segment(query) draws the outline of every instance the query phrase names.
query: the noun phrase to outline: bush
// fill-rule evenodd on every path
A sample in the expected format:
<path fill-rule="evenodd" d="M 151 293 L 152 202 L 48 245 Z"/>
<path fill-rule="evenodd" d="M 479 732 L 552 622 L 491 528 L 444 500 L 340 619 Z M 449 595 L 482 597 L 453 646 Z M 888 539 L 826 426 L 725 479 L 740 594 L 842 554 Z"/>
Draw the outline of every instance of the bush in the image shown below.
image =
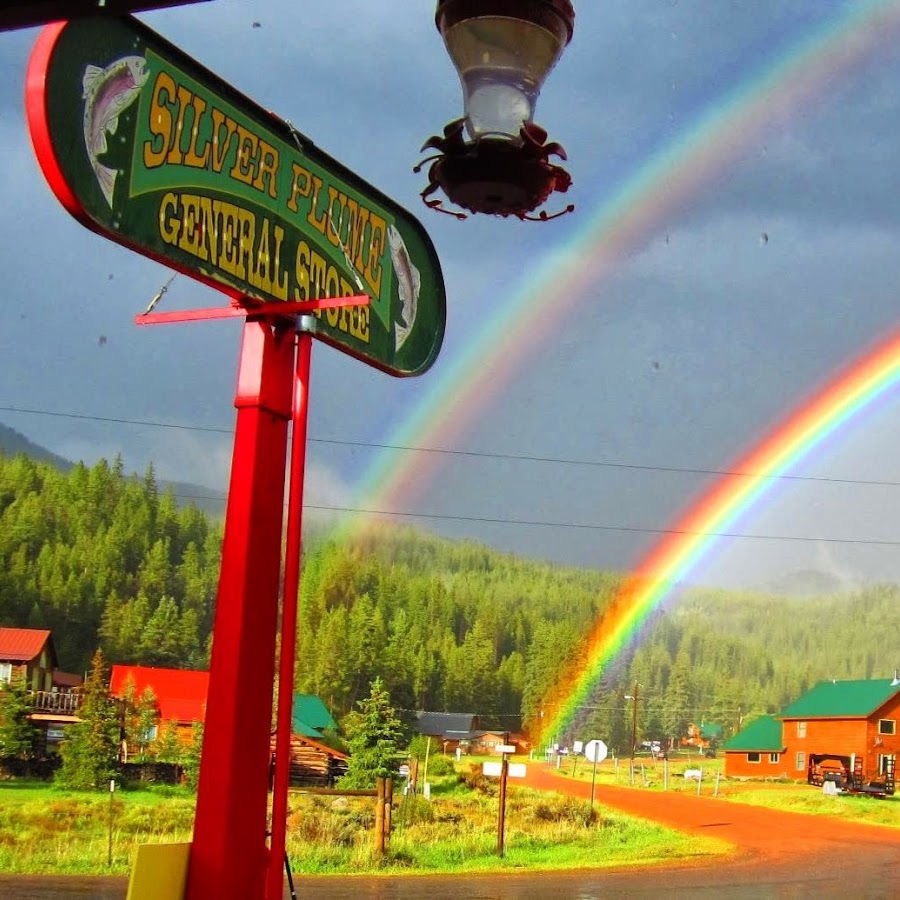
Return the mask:
<path fill-rule="evenodd" d="M 455 767 L 453 762 L 450 758 L 439 754 L 435 756 L 429 757 L 428 766 L 428 773 L 429 777 L 443 777 L 455 774 Z M 420 767 L 420 772 L 424 771 Z"/>
<path fill-rule="evenodd" d="M 473 791 L 483 794 L 492 794 L 497 793 L 498 787 L 496 783 L 484 776 L 481 772 L 470 768 L 459 773 L 458 779 L 461 784 Z"/>

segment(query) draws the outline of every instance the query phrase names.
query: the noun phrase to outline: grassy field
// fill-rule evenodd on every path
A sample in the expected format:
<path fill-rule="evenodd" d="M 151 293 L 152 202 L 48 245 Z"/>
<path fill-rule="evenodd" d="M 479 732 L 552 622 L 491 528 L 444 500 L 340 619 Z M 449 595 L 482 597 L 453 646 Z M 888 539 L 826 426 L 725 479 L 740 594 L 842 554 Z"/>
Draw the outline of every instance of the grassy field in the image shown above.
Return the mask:
<path fill-rule="evenodd" d="M 466 758 L 460 773 L 433 780 L 431 801 L 397 796 L 389 854 L 382 860 L 374 856 L 374 809 L 372 800 L 291 793 L 288 826 L 288 850 L 294 872 L 310 874 L 384 872 L 439 873 L 643 865 L 724 854 L 731 848 L 719 840 L 694 838 L 596 806 L 593 818 L 585 801 L 517 789 L 508 793 L 505 858 L 498 858 L 496 845 L 498 802 L 496 785 L 478 776 L 478 759 Z M 0 873 L 129 873 L 138 844 L 191 840 L 195 796 L 185 788 L 161 787 L 115 793 L 110 804 L 109 794 L 64 791 L 41 783 L 0 782 Z M 634 790 L 698 792 L 698 783 L 683 778 L 685 768 L 704 768 L 700 794 L 724 800 L 900 827 L 900 799 L 842 795 L 833 798 L 806 784 L 743 782 L 723 778 L 721 760 L 701 760 L 670 760 L 667 783 L 663 763 L 638 758 L 633 780 Z M 597 784 L 633 785 L 629 761 L 605 762 L 596 769 Z M 593 767 L 582 759 L 562 761 L 559 771 L 568 778 L 591 781 Z"/>
<path fill-rule="evenodd" d="M 191 840 L 195 797 L 185 789 L 165 787 L 149 790 L 116 792 L 111 803 L 109 794 L 59 790 L 41 783 L 10 781 L 0 783 L 0 871 L 8 873 L 124 874 L 129 873 L 137 844 Z M 110 865 L 110 831 L 112 852 Z"/>
<path fill-rule="evenodd" d="M 374 856 L 374 802 L 367 799 L 292 794 L 288 822 L 288 850 L 293 870 L 298 873 L 439 872 L 548 869 L 649 864 L 728 853 L 729 845 L 717 840 L 692 838 L 627 816 L 602 813 L 590 818 L 586 803 L 518 790 L 508 797 L 505 858 L 499 859 L 496 850 L 498 802 L 495 789 L 474 779 L 464 786 L 454 776 L 435 784 L 431 802 L 418 798 L 397 799 L 389 853 L 384 860 Z M 12 873 L 128 874 L 139 843 L 190 841 L 195 797 L 183 788 L 163 788 L 116 792 L 111 805 L 108 794 L 63 791 L 34 783 L 0 782 L 0 872 Z M 110 820 L 112 825 L 112 855 L 109 863 Z"/>
<path fill-rule="evenodd" d="M 691 837 L 634 818 L 597 809 L 592 817 L 585 801 L 517 789 L 507 797 L 505 856 L 501 860 L 497 853 L 498 798 L 495 785 L 488 785 L 475 778 L 469 780 L 476 788 L 462 787 L 451 778 L 434 786 L 431 803 L 420 798 L 404 798 L 396 806 L 389 858 L 380 862 L 372 856 L 371 806 L 329 797 L 292 796 L 288 849 L 293 868 L 307 874 L 358 871 L 413 871 L 420 873 L 486 872 L 528 868 L 544 870 L 572 868 L 642 865 L 718 855 L 729 852 L 731 846 L 717 839 Z"/>
<path fill-rule="evenodd" d="M 633 777 L 629 760 L 608 760 L 597 766 L 596 783 L 650 790 L 683 792 L 769 808 L 850 819 L 900 828 L 900 796 L 878 798 L 862 795 L 825 796 L 821 790 L 807 784 L 789 781 L 747 781 L 724 778 L 724 760 L 694 757 L 679 757 L 669 760 L 667 768 L 663 761 L 641 756 L 636 758 Z M 558 771 L 567 777 L 590 782 L 593 776 L 592 765 L 587 761 L 563 758 Z M 685 769 L 701 769 L 703 774 L 700 782 L 683 778 Z"/>

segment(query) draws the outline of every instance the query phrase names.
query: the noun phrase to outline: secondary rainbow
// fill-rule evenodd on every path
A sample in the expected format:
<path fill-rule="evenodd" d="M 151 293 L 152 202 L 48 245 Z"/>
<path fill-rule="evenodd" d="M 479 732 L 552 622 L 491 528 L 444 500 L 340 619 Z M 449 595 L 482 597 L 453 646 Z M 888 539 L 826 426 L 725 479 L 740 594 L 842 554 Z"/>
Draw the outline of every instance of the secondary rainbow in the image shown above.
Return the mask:
<path fill-rule="evenodd" d="M 804 403 L 745 456 L 672 526 L 668 533 L 638 566 L 593 628 L 582 657 L 587 661 L 572 682 L 562 686 L 561 693 L 546 700 L 544 735 L 563 735 L 580 706 L 584 705 L 604 668 L 633 637 L 650 614 L 658 607 L 741 518 L 772 488 L 777 479 L 795 468 L 834 433 L 848 426 L 862 411 L 900 382 L 900 329 L 888 339 L 868 351 Z"/>
<path fill-rule="evenodd" d="M 397 454 L 396 446 L 447 448 L 494 404 L 509 380 L 528 360 L 539 355 L 542 341 L 553 332 L 555 322 L 596 292 L 627 256 L 640 252 L 686 202 L 703 191 L 751 143 L 802 104 L 814 102 L 825 87 L 895 40 L 900 28 L 900 0 L 871 0 L 847 5 L 775 59 L 769 60 L 699 117 L 677 140 L 643 162 L 589 217 L 579 210 L 585 226 L 524 273 L 521 284 L 472 335 L 465 351 L 436 365 L 428 393 L 385 442 L 386 449 L 366 473 L 357 491 L 358 506 L 373 513 L 406 512 L 441 463 L 440 453 Z M 579 668 L 556 696 L 545 699 L 544 734 L 562 734 L 579 706 L 584 704 L 604 667 L 739 518 L 761 499 L 774 482 L 897 382 L 900 372 L 900 332 L 841 373 L 730 469 L 743 474 L 726 476 L 684 514 L 640 564 L 593 630 Z M 364 511 L 347 525 L 351 532 L 371 521 Z"/>
<path fill-rule="evenodd" d="M 883 46 L 890 46 L 900 31 L 900 0 L 868 0 L 843 6 L 844 12 L 830 18 L 778 56 L 765 62 L 739 85 L 696 118 L 680 137 L 648 158 L 592 212 L 576 211 L 584 226 L 523 273 L 520 285 L 501 303 L 494 295 L 484 307 L 495 310 L 467 339 L 466 348 L 451 359 L 440 359 L 428 377 L 431 386 L 414 410 L 385 439 L 386 449 L 367 470 L 354 492 L 359 514 L 346 521 L 339 533 L 351 534 L 372 519 L 366 513 L 408 513 L 443 461 L 440 453 L 399 453 L 394 447 L 449 448 L 496 402 L 516 372 L 540 355 L 543 344 L 552 339 L 557 322 L 569 315 L 577 304 L 597 295 L 606 277 L 615 272 L 625 258 L 640 251 L 692 197 L 702 193 L 715 177 L 771 127 L 801 105 L 815 101 L 823 90 Z"/>

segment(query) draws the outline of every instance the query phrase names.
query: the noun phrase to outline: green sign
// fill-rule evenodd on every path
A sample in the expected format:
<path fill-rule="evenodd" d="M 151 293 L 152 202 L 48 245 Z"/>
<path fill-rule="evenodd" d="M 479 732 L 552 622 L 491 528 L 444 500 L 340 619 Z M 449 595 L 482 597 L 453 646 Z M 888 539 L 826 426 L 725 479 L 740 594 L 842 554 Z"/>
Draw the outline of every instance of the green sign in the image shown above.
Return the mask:
<path fill-rule="evenodd" d="M 370 306 L 320 311 L 316 337 L 394 375 L 417 375 L 428 369 L 440 351 L 446 315 L 443 279 L 434 248 L 421 224 L 409 213 L 320 150 L 286 122 L 262 109 L 136 20 L 104 17 L 49 25 L 40 35 L 29 65 L 26 94 L 28 119 L 36 154 L 53 191 L 72 214 L 91 229 L 219 289 L 234 298 L 273 302 L 369 294 Z"/>

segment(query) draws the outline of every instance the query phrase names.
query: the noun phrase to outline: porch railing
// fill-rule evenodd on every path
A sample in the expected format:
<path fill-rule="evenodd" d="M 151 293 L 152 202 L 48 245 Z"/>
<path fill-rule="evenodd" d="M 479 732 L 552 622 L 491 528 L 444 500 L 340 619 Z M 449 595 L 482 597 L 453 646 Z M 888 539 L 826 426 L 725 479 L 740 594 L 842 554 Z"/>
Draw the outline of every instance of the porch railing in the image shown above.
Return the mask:
<path fill-rule="evenodd" d="M 83 701 L 83 693 L 77 692 L 29 691 L 33 712 L 69 715 L 76 714 Z"/>

